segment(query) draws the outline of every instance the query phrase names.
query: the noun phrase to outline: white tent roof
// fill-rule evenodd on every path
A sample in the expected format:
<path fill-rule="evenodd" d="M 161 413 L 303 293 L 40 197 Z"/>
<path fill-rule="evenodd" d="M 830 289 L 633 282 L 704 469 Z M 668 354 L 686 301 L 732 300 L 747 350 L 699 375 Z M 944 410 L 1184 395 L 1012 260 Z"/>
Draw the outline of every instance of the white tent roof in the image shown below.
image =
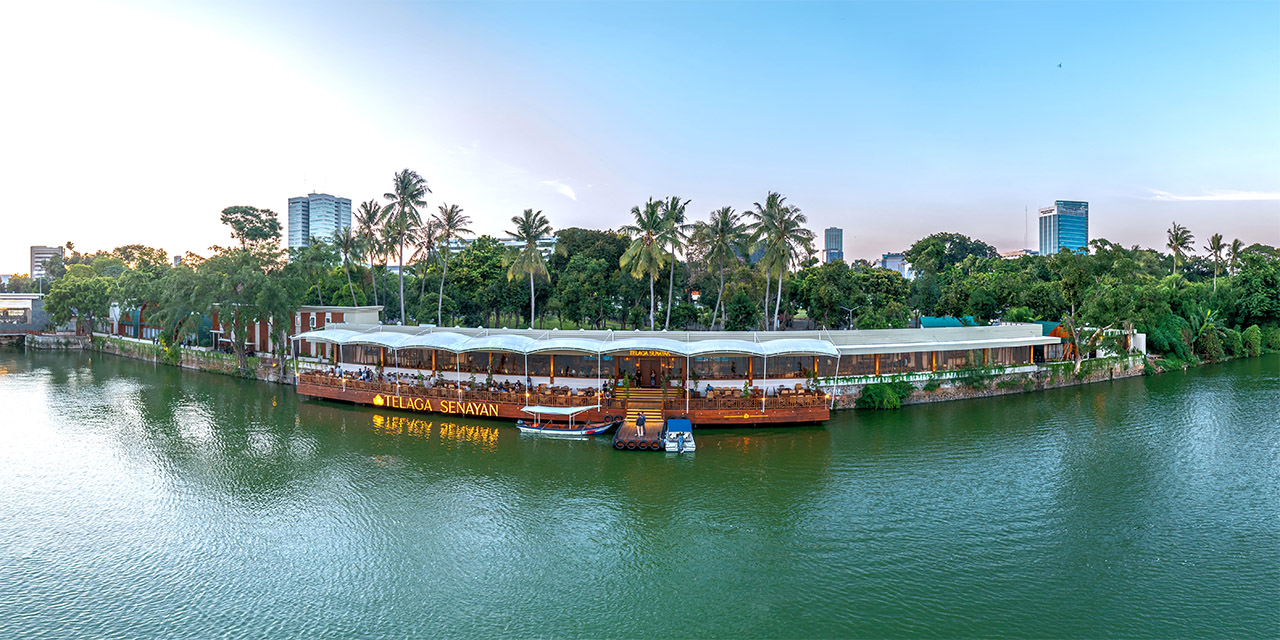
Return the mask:
<path fill-rule="evenodd" d="M 599 408 L 599 404 L 594 405 L 567 407 L 559 407 L 535 405 L 523 407 L 522 410 L 527 413 L 545 415 L 554 415 L 571 416 L 589 410 Z"/>

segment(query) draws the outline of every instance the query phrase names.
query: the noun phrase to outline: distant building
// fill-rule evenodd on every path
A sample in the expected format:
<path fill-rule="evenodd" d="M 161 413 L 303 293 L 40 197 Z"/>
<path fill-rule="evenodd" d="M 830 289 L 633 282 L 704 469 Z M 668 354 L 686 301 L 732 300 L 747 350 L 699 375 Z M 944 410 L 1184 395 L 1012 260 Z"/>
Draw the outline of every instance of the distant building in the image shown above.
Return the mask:
<path fill-rule="evenodd" d="M 1089 239 L 1088 226 L 1088 202 L 1072 201 L 1057 200 L 1052 207 L 1040 208 L 1039 213 L 1039 255 L 1054 255 L 1064 248 L 1076 251 L 1087 251 Z"/>
<path fill-rule="evenodd" d="M 537 243 L 539 251 L 544 258 L 549 258 L 554 251 L 557 241 L 557 237 L 553 235 L 540 238 Z M 450 255 L 455 255 L 463 251 L 473 243 L 475 239 L 467 238 L 455 238 L 450 239 L 447 245 L 449 248 Z M 505 247 L 510 248 L 523 247 L 523 242 L 511 237 L 504 238 L 496 238 L 496 241 Z"/>
<path fill-rule="evenodd" d="M 881 258 L 876 264 L 881 268 L 897 271 L 907 279 L 914 279 L 915 273 L 907 262 L 903 253 L 884 253 Z"/>
<path fill-rule="evenodd" d="M 1001 252 L 1000 251 L 999 256 L 1004 259 L 1015 259 L 1026 256 L 1035 256 L 1040 254 L 1036 250 L 1028 249 L 1017 249 L 1009 251 Z"/>
<path fill-rule="evenodd" d="M 832 262 L 836 260 L 843 260 L 843 229 L 835 227 L 831 227 L 824 230 L 824 262 Z"/>
<path fill-rule="evenodd" d="M 43 308 L 43 296 L 39 294 L 0 293 L 0 333 L 9 333 L 27 331 L 42 331 L 47 328 L 48 318 Z"/>
<path fill-rule="evenodd" d="M 177 267 L 181 265 L 183 261 L 183 256 L 175 254 L 172 258 L 173 267 Z"/>
<path fill-rule="evenodd" d="M 312 193 L 306 196 L 290 198 L 288 205 L 288 247 L 292 249 L 306 247 L 312 237 L 330 241 L 339 229 L 351 228 L 351 200 L 327 194 Z"/>
<path fill-rule="evenodd" d="M 55 256 L 61 257 L 64 255 L 62 247 L 34 246 L 30 246 L 30 275 L 32 279 L 36 279 L 45 277 L 45 266 L 48 261 Z"/>

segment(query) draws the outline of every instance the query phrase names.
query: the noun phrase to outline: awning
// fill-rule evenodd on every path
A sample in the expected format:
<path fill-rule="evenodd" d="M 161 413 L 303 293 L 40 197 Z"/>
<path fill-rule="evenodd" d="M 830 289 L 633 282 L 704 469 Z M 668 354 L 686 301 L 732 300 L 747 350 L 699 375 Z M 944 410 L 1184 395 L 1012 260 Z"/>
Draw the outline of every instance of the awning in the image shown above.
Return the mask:
<path fill-rule="evenodd" d="M 557 407 L 536 405 L 523 407 L 521 411 L 537 415 L 547 415 L 572 416 L 590 410 L 600 408 L 599 403 L 594 405 L 570 407 Z"/>

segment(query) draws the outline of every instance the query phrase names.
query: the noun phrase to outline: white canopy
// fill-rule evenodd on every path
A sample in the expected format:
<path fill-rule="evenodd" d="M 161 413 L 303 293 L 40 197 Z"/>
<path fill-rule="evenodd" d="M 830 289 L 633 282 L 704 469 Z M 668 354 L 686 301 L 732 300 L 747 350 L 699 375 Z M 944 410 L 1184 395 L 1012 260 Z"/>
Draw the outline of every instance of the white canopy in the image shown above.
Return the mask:
<path fill-rule="evenodd" d="M 683 341 L 651 336 L 606 340 L 581 337 L 533 337 L 517 333 L 505 333 L 471 336 L 458 332 L 425 328 L 418 333 L 407 330 L 356 330 L 324 328 L 295 335 L 291 339 L 342 345 L 362 345 L 382 347 L 394 351 L 417 348 L 442 350 L 454 353 L 485 351 L 501 351 L 528 355 L 553 352 L 563 352 L 599 355 L 639 352 L 646 355 L 668 354 L 680 357 L 695 357 L 717 354 L 752 356 L 838 356 L 837 347 L 824 339 L 788 338 L 756 341 L 725 339 Z"/>
<path fill-rule="evenodd" d="M 540 415 L 549 415 L 572 416 L 585 411 L 600 408 L 599 404 L 593 405 L 569 407 L 559 407 L 536 405 L 523 407 L 522 411 L 533 414 Z"/>

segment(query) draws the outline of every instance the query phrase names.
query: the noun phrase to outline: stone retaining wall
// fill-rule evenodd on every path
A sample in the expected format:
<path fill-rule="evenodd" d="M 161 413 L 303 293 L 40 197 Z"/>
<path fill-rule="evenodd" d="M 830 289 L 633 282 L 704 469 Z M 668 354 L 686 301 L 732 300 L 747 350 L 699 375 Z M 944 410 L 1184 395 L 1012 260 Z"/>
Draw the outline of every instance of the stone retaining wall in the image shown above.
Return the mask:
<path fill-rule="evenodd" d="M 33 349 L 56 350 L 80 350 L 90 348 L 89 337 L 71 334 L 27 334 L 25 338 L 25 346 Z"/>
<path fill-rule="evenodd" d="M 180 360 L 176 363 L 165 360 L 165 350 L 161 345 L 116 338 L 97 337 L 93 342 L 92 349 L 100 352 L 164 364 L 168 364 L 188 369 L 236 376 L 240 376 L 237 359 L 233 354 L 193 349 L 180 349 Z M 249 377 L 263 381 L 293 384 L 292 372 L 282 371 L 271 358 L 249 357 L 248 361 L 251 371 Z"/>
<path fill-rule="evenodd" d="M 866 385 L 901 380 L 913 385 L 914 391 L 902 404 L 919 404 L 1005 395 L 1087 384 L 1142 375 L 1144 362 L 1141 354 L 1124 358 L 1086 361 L 1079 378 L 1073 373 L 1074 364 L 1069 362 L 1015 367 L 1009 370 L 993 372 L 948 372 L 944 374 L 870 378 L 859 382 L 823 386 L 834 398 L 834 409 L 852 409 Z M 925 386 L 934 386 L 932 391 L 925 390 Z"/>

